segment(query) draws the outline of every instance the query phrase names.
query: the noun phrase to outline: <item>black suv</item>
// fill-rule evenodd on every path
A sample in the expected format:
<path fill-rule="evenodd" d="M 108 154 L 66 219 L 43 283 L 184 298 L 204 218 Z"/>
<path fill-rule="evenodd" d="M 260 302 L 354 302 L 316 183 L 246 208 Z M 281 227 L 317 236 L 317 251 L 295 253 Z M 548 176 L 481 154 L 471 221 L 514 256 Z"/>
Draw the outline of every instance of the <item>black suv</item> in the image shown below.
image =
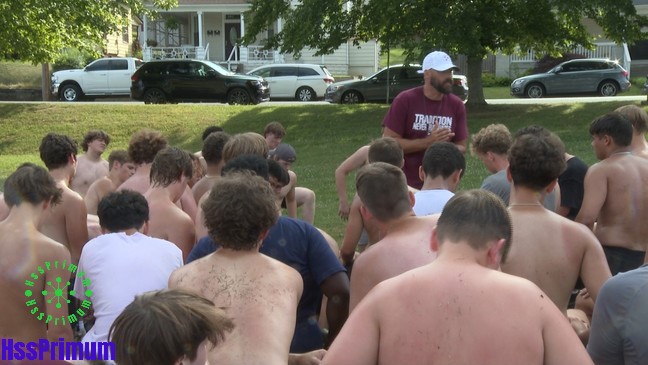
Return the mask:
<path fill-rule="evenodd" d="M 187 101 L 209 101 L 226 102 L 230 104 L 256 104 L 269 100 L 269 89 L 265 80 L 261 77 L 236 74 L 210 61 L 196 60 L 163 60 L 147 62 L 131 76 L 131 99 L 143 101 L 147 104 Z"/>

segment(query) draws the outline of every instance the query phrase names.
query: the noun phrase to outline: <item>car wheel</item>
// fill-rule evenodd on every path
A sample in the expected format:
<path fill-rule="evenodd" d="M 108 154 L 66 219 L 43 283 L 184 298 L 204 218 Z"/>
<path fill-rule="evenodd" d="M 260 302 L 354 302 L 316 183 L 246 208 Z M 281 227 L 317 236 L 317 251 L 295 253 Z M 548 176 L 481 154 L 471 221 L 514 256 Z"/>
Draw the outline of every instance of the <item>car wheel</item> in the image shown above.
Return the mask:
<path fill-rule="evenodd" d="M 66 101 L 79 101 L 81 98 L 82 94 L 80 89 L 78 86 L 71 84 L 66 84 L 68 85 L 64 85 L 61 89 L 61 100 Z"/>
<path fill-rule="evenodd" d="M 530 98 L 540 98 L 544 96 L 545 95 L 545 91 L 543 86 L 542 85 L 537 83 L 534 83 L 529 85 L 526 89 L 525 95 Z"/>
<path fill-rule="evenodd" d="M 349 104 L 361 103 L 363 100 L 362 96 L 359 92 L 352 90 L 350 90 L 343 94 L 341 101 L 342 103 Z"/>
<path fill-rule="evenodd" d="M 602 82 L 599 86 L 598 91 L 599 91 L 599 95 L 604 96 L 614 96 L 617 94 L 619 87 L 617 83 L 613 81 L 607 80 Z"/>
<path fill-rule="evenodd" d="M 232 105 L 237 104 L 243 105 L 251 103 L 251 98 L 249 94 L 245 89 L 239 88 L 234 88 L 228 92 L 227 96 L 227 100 L 228 104 Z"/>
<path fill-rule="evenodd" d="M 167 99 L 166 94 L 161 90 L 156 88 L 152 88 L 145 91 L 143 95 L 143 99 L 145 104 L 162 104 L 166 103 Z"/>
<path fill-rule="evenodd" d="M 316 99 L 316 94 L 314 90 L 312 88 L 308 87 L 300 87 L 296 92 L 295 97 L 297 100 L 307 102 L 307 101 L 311 101 Z"/>

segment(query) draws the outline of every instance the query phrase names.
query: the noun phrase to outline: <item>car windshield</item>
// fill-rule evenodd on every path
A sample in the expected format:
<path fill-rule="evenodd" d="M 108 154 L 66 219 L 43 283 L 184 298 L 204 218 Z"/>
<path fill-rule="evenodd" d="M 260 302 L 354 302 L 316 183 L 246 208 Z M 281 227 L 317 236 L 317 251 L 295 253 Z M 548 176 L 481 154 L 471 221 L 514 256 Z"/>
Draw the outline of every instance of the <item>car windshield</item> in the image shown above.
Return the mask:
<path fill-rule="evenodd" d="M 234 72 L 230 71 L 223 67 L 217 64 L 210 61 L 201 61 L 208 65 L 212 68 L 217 72 L 222 75 L 231 75 L 235 74 Z"/>

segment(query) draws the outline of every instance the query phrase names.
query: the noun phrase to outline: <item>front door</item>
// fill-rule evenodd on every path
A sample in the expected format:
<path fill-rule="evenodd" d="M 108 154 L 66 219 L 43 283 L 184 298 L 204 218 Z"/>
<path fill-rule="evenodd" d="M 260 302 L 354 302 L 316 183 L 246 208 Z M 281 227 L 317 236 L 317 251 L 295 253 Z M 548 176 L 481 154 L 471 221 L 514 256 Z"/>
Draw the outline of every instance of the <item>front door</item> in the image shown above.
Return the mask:
<path fill-rule="evenodd" d="M 237 45 L 241 36 L 241 26 L 240 22 L 235 23 L 225 23 L 225 56 L 226 60 L 229 59 L 236 45 L 236 50 L 234 54 L 231 59 L 233 61 L 238 61 L 240 58 L 240 49 Z"/>

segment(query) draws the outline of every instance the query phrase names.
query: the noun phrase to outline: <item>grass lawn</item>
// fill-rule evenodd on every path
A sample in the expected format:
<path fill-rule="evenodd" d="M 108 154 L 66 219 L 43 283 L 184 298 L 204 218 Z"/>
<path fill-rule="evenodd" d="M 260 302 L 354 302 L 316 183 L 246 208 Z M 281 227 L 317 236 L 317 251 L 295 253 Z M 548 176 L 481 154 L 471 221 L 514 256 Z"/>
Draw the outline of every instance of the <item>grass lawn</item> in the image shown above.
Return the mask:
<path fill-rule="evenodd" d="M 41 87 L 41 65 L 32 65 L 27 63 L 17 62 L 10 62 L 4 61 L 0 63 L 0 84 L 2 88 L 21 89 L 36 89 Z"/>
<path fill-rule="evenodd" d="M 286 142 L 292 144 L 298 152 L 298 158 L 293 168 L 298 175 L 298 184 L 313 189 L 317 195 L 316 224 L 341 241 L 345 226 L 337 215 L 338 203 L 334 185 L 334 171 L 338 164 L 359 147 L 380 136 L 380 124 L 387 109 L 386 105 L 337 105 L 253 106 L 175 105 L 153 105 L 75 104 L 51 103 L 47 104 L 0 104 L 0 123 L 4 130 L 0 137 L 0 180 L 4 180 L 20 163 L 28 161 L 39 163 L 38 148 L 40 140 L 47 132 L 65 133 L 78 140 L 90 129 L 103 129 L 112 135 L 112 141 L 108 149 L 126 148 L 131 134 L 142 128 L 152 128 L 162 131 L 169 139 L 171 144 L 194 151 L 201 148 L 200 136 L 206 125 L 219 124 L 229 133 L 252 131 L 261 132 L 269 121 L 280 121 L 287 129 Z M 596 160 L 591 150 L 588 126 L 595 117 L 621 106 L 622 102 L 607 103 L 536 105 L 493 105 L 478 111 L 467 111 L 470 134 L 491 123 L 504 123 L 513 131 L 530 124 L 542 125 L 555 132 L 563 139 L 569 151 L 591 164 Z M 467 153 L 467 171 L 460 185 L 461 189 L 477 188 L 488 173 L 479 160 Z M 348 176 L 347 183 L 349 195 L 354 191 L 353 176 Z"/>

